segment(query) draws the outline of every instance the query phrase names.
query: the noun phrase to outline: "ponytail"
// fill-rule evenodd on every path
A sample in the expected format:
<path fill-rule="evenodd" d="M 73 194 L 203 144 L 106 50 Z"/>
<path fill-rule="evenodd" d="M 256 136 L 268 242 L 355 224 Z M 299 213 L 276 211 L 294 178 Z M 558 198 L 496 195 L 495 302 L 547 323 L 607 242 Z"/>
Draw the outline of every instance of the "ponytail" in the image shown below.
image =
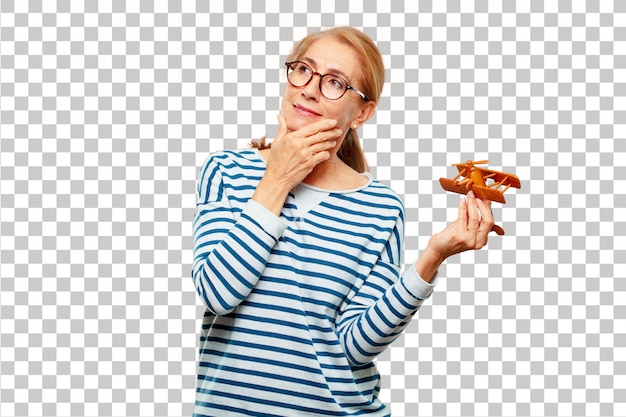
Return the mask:
<path fill-rule="evenodd" d="M 360 173 L 370 170 L 362 148 L 356 130 L 349 129 L 343 142 L 336 155 L 345 163 L 353 169 Z"/>

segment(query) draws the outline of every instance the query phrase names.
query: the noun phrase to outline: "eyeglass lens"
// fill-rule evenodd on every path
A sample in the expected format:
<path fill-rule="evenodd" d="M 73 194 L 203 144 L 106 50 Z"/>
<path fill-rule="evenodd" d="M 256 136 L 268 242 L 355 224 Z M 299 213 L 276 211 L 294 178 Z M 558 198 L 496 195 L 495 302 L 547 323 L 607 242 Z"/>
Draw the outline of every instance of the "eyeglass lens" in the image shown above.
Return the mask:
<path fill-rule="evenodd" d="M 288 81 L 296 87 L 302 87 L 308 84 L 316 73 L 320 78 L 320 83 L 319 85 L 321 93 L 327 98 L 333 100 L 337 99 L 343 96 L 347 89 L 347 82 L 340 77 L 332 74 L 326 74 L 322 75 L 313 71 L 309 66 L 301 62 L 295 62 L 288 66 Z"/>

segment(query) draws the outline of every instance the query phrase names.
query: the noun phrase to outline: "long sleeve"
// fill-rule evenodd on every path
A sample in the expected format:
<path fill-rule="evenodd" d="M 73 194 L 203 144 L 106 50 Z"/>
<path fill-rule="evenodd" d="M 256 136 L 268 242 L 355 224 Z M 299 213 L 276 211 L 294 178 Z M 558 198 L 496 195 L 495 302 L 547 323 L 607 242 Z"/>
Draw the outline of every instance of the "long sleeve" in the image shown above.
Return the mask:
<path fill-rule="evenodd" d="M 413 316 L 432 292 L 436 282 L 428 283 L 419 276 L 413 266 L 400 275 L 403 238 L 403 216 L 399 216 L 397 223 L 382 253 L 366 281 L 342 313 L 338 325 L 340 340 L 348 358 L 353 365 L 364 365 L 370 362 L 400 336 Z"/>
<path fill-rule="evenodd" d="M 228 176 L 222 172 L 219 156 L 211 156 L 203 166 L 198 184 L 197 203 L 193 226 L 193 240 L 194 256 L 192 273 L 197 292 L 210 311 L 217 315 L 228 314 L 246 298 L 255 286 L 261 275 L 271 251 L 286 227 L 286 223 L 252 200 L 244 202 L 240 201 L 237 207 L 232 206 L 235 201 L 229 198 L 230 191 L 237 188 L 231 181 L 237 176 L 229 172 Z M 243 182 L 239 187 L 254 187 Z"/>

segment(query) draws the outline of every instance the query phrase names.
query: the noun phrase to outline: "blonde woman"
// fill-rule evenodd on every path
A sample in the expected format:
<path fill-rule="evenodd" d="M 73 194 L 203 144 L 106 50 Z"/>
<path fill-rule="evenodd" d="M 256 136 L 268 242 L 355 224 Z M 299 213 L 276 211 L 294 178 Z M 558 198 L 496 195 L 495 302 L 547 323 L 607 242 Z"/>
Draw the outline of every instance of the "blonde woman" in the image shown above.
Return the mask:
<path fill-rule="evenodd" d="M 450 255 L 485 246 L 493 221 L 489 202 L 478 200 L 471 194 L 460 202 L 457 220 L 435 235 L 411 267 L 401 271 L 404 234 L 404 208 L 399 196 L 369 174 L 356 130 L 373 116 L 384 84 L 384 68 L 380 52 L 370 38 L 355 28 L 342 27 L 311 34 L 298 43 L 287 60 L 287 81 L 279 117 L 279 129 L 272 143 L 243 150 L 222 151 L 211 154 L 200 171 L 194 227 L 194 255 L 193 278 L 199 296 L 206 306 L 201 330 L 195 416 L 389 416 L 389 408 L 379 400 L 380 377 L 373 360 L 401 334 L 415 313 L 433 291 L 438 267 Z"/>

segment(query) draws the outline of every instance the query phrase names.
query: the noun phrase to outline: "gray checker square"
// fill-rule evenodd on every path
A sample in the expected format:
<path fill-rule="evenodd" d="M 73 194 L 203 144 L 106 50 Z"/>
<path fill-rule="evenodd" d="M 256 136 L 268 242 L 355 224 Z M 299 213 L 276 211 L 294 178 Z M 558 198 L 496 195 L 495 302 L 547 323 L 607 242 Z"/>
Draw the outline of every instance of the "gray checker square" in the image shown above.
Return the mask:
<path fill-rule="evenodd" d="M 383 53 L 388 76 L 376 116 L 359 131 L 374 176 L 401 194 L 406 206 L 405 262 L 408 267 L 436 232 L 455 219 L 459 196 L 442 191 L 437 178 L 455 175 L 451 163 L 488 158 L 490 167 L 519 175 L 523 188 L 506 192 L 507 205 L 493 204 L 493 212 L 507 235 L 491 237 L 486 249 L 453 257 L 439 270 L 439 286 L 400 339 L 377 360 L 382 376 L 382 397 L 396 416 L 626 416 L 626 124 L 626 3 L 622 1 L 544 2 L 383 2 L 331 1 L 91 2 L 0 1 L 0 404 L 0 416 L 189 416 L 193 411 L 199 320 L 203 311 L 190 279 L 195 184 L 199 167 L 210 151 L 246 147 L 251 140 L 275 135 L 284 77 L 283 61 L 296 41 L 315 29 L 352 25 L 372 36 Z"/>

